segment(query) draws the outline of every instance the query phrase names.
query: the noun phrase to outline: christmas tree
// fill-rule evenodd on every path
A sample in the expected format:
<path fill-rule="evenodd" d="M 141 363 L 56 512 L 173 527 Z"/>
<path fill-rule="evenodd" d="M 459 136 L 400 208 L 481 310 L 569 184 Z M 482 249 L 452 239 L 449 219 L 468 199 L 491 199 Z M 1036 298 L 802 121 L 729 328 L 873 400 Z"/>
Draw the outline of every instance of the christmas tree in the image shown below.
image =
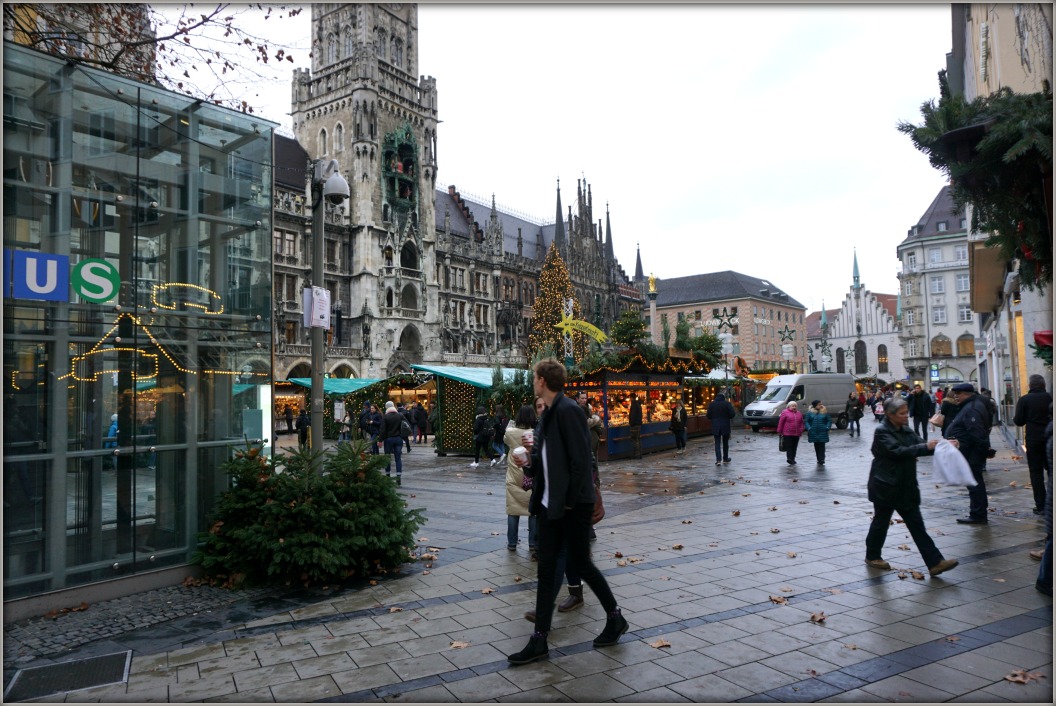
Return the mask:
<path fill-rule="evenodd" d="M 571 318 L 581 320 L 581 308 L 574 291 L 567 268 L 554 243 L 551 243 L 541 270 L 540 277 L 539 293 L 534 306 L 535 313 L 529 340 L 529 359 L 533 358 L 538 351 L 548 344 L 563 358 L 564 354 L 564 333 L 554 326 L 563 319 L 564 305 L 568 299 L 573 299 L 573 312 Z M 572 332 L 573 354 L 574 361 L 579 361 L 587 354 L 588 346 L 585 335 L 578 332 Z"/>

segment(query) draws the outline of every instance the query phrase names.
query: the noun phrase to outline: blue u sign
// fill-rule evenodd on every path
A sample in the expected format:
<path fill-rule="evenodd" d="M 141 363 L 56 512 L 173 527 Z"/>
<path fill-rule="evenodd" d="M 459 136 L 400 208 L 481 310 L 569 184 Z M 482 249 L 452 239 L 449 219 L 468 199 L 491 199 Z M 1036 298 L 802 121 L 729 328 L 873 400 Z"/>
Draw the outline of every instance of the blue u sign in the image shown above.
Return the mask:
<path fill-rule="evenodd" d="M 68 256 L 15 250 L 5 252 L 5 291 L 10 291 L 13 298 L 54 301 L 67 301 L 69 297 L 69 279 L 70 273 Z"/>

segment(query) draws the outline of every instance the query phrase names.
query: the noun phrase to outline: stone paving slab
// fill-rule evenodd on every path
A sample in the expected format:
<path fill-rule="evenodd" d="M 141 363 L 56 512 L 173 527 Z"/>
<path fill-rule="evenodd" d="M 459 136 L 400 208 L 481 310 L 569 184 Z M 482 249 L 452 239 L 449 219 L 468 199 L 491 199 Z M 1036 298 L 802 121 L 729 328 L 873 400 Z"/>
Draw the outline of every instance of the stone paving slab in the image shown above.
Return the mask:
<path fill-rule="evenodd" d="M 468 468 L 469 458 L 406 454 L 403 493 L 428 519 L 417 535 L 440 550 L 430 573 L 408 564 L 398 576 L 321 591 L 223 591 L 206 587 L 165 589 L 106 603 L 53 621 L 34 620 L 5 626 L 5 681 L 16 669 L 121 649 L 134 649 L 130 683 L 63 694 L 39 701 L 438 701 L 706 701 L 861 701 L 1052 702 L 1052 601 L 1032 588 L 1038 565 L 1026 555 L 1045 535 L 1041 518 L 1034 516 L 1026 468 L 1003 447 L 987 473 L 993 520 L 986 527 L 963 527 L 953 521 L 968 507 L 966 490 L 930 484 L 930 459 L 919 463 L 925 521 L 941 550 L 962 564 L 941 577 L 916 580 L 907 572 L 925 570 L 914 545 L 897 521 L 890 530 L 884 555 L 899 571 L 879 572 L 864 566 L 864 538 L 872 512 L 864 490 L 872 426 L 859 438 L 833 432 L 824 468 L 811 463 L 813 448 L 802 449 L 797 467 L 787 466 L 770 434 L 735 433 L 731 465 L 715 466 L 711 440 L 692 440 L 684 457 L 669 452 L 601 465 L 607 512 L 592 549 L 632 627 L 617 646 L 596 650 L 589 645 L 605 618 L 588 588 L 584 608 L 554 617 L 549 660 L 512 668 L 504 656 L 522 647 L 533 627 L 520 616 L 535 603 L 535 565 L 526 549 L 527 523 L 521 523 L 521 542 L 516 552 L 506 550 L 502 469 Z M 1026 685 L 1003 678 L 1018 668 L 1038 675 Z M 134 629 L 118 632 L 110 619 L 116 612 Z"/>

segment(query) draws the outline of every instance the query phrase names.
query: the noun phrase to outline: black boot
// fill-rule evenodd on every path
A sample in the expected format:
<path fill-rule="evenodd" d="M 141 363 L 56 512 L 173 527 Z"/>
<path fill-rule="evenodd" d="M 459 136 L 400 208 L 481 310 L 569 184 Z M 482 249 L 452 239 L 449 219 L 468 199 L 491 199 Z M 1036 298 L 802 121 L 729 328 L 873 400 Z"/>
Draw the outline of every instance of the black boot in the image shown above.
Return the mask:
<path fill-rule="evenodd" d="M 520 665 L 527 664 L 542 659 L 548 658 L 549 652 L 545 633 L 536 632 L 532 634 L 526 647 L 519 652 L 508 656 L 508 661 L 513 665 Z"/>
<path fill-rule="evenodd" d="M 615 645 L 621 635 L 627 632 L 629 626 L 626 620 L 617 608 L 614 612 L 609 614 L 604 628 L 600 635 L 594 639 L 593 644 L 594 648 Z"/>

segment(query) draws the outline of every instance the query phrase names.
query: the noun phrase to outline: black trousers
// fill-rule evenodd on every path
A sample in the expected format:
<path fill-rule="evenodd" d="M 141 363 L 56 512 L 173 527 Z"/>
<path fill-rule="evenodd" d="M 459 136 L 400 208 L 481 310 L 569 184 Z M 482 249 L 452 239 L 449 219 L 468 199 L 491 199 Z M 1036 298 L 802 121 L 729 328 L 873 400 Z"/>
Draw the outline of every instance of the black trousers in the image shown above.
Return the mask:
<path fill-rule="evenodd" d="M 789 463 L 796 461 L 796 455 L 800 438 L 800 436 L 796 435 L 794 436 L 784 436 L 784 445 L 786 454 L 786 458 Z"/>
<path fill-rule="evenodd" d="M 919 417 L 913 416 L 913 424 L 914 432 L 921 436 L 925 442 L 928 440 L 928 417 Z"/>
<path fill-rule="evenodd" d="M 715 454 L 717 462 L 725 460 L 729 460 L 729 446 L 730 434 L 717 434 L 713 435 L 715 446 Z"/>
<path fill-rule="evenodd" d="M 943 556 L 926 530 L 919 506 L 912 505 L 891 506 L 874 502 L 874 515 L 866 539 L 866 560 L 882 559 L 882 551 L 886 538 L 892 514 L 897 511 L 918 548 L 926 566 L 930 568 L 942 561 Z"/>
<path fill-rule="evenodd" d="M 980 470 L 972 469 L 972 474 L 978 485 L 972 487 L 968 487 L 968 491 L 970 503 L 969 516 L 974 519 L 988 520 L 988 501 L 985 481 L 984 476 L 984 472 Z"/>
<path fill-rule="evenodd" d="M 1036 509 L 1043 512 L 1045 507 L 1046 493 L 1045 487 L 1044 464 L 1046 449 L 1046 439 L 1036 440 L 1026 441 L 1026 456 Z"/>
<path fill-rule="evenodd" d="M 825 462 L 825 452 L 826 442 L 814 442 L 814 446 L 818 463 L 819 462 Z"/>
<path fill-rule="evenodd" d="M 564 542 L 566 551 L 566 571 L 579 576 L 591 589 L 607 613 L 617 609 L 617 602 L 604 576 L 591 561 L 589 540 L 593 503 L 581 503 L 566 511 L 563 517 L 555 520 L 547 519 L 545 512 L 538 519 L 539 533 L 537 549 L 538 567 L 538 582 L 536 604 L 536 630 L 545 633 L 550 630 L 553 610 L 560 584 L 560 578 L 557 574 L 558 554 Z"/>

